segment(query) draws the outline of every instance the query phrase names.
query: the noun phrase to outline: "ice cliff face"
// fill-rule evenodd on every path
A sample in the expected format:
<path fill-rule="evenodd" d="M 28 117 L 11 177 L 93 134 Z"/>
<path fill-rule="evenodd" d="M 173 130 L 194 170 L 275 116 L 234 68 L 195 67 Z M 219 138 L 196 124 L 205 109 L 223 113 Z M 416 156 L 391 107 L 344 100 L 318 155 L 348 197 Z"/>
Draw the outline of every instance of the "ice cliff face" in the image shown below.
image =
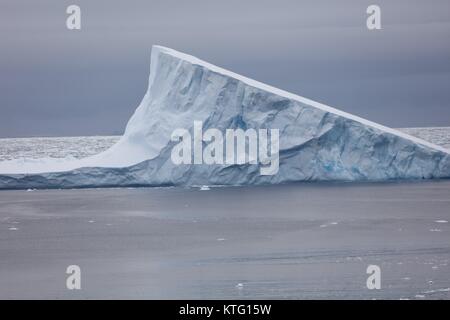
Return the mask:
<path fill-rule="evenodd" d="M 83 160 L 50 162 L 46 161 L 24 165 L 14 161 L 0 162 L 0 189 L 17 188 L 58 188 L 124 186 L 204 185 L 252 185 L 268 183 L 274 184 L 292 181 L 378 181 L 397 179 L 425 179 L 450 177 L 450 155 L 448 150 L 400 132 L 241 76 L 207 63 L 196 58 L 164 47 L 153 46 L 148 90 L 127 126 L 125 133 L 118 143 L 104 153 Z M 264 176 L 260 174 L 259 165 L 252 164 L 236 165 L 175 165 L 171 160 L 171 150 L 175 143 L 170 140 L 173 131 L 178 128 L 192 129 L 194 121 L 203 121 L 204 129 L 215 128 L 224 131 L 231 128 L 279 129 L 280 138 L 279 171 L 274 175 Z"/>

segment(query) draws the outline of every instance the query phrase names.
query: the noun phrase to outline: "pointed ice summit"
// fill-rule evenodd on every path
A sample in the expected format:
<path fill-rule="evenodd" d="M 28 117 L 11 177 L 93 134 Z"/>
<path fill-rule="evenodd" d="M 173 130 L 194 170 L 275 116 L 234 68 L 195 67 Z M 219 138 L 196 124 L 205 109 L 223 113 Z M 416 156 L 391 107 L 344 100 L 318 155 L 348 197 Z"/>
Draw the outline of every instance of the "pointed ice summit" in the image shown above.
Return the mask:
<path fill-rule="evenodd" d="M 205 185 L 241 185 L 274 184 L 292 181 L 377 181 L 400 179 L 450 178 L 450 151 L 438 146 L 395 130 L 239 75 L 180 52 L 159 46 L 153 46 L 148 90 L 139 106 L 129 121 L 124 134 L 117 144 L 101 154 L 81 160 L 54 160 L 22 162 L 16 160 L 0 162 L 0 189 L 57 188 L 131 186 Z M 228 129 L 279 129 L 279 169 L 275 175 L 260 175 L 260 164 L 175 164 L 171 159 L 171 152 L 176 143 L 170 139 L 172 134 L 178 127 L 193 130 L 194 120 L 203 123 L 203 131 L 212 128 L 224 131 Z"/>

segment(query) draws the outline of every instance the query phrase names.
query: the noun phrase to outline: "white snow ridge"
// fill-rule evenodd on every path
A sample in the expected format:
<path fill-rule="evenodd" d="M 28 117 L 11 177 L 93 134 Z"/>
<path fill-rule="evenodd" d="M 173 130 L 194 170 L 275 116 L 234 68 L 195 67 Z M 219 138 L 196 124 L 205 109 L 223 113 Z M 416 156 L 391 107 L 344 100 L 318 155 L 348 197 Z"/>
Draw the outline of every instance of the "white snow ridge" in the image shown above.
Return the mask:
<path fill-rule="evenodd" d="M 275 184 L 293 181 L 378 181 L 398 179 L 450 178 L 450 151 L 441 147 L 398 131 L 239 75 L 210 64 L 189 55 L 159 46 L 153 46 L 152 51 L 148 91 L 128 123 L 123 137 L 107 151 L 81 160 L 74 159 L 60 160 L 48 159 L 24 161 L 12 160 L 0 162 L 0 189 L 70 188 L 99 187 L 167 186 L 180 185 L 194 186 Z M 170 156 L 172 147 L 171 134 L 177 127 L 192 130 L 194 121 L 202 121 L 204 129 L 217 128 L 223 132 L 227 129 L 279 129 L 279 170 L 276 175 L 260 176 L 259 164 L 222 165 L 174 165 Z"/>

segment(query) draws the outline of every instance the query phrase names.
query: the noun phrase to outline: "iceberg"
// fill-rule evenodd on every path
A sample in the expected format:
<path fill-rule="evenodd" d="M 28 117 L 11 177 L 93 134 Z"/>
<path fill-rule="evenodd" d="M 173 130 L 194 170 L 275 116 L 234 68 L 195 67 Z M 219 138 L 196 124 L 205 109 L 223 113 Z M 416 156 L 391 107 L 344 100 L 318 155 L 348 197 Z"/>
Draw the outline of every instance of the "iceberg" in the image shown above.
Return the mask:
<path fill-rule="evenodd" d="M 450 151 L 444 148 L 412 136 L 331 107 L 250 79 L 175 50 L 160 46 L 152 46 L 148 89 L 142 101 L 129 121 L 123 135 L 118 142 L 105 152 L 83 159 L 66 159 L 12 160 L 0 162 L 0 189 L 75 188 L 102 187 L 162 186 L 195 186 L 276 184 L 297 181 L 380 181 L 406 179 L 433 179 L 450 177 Z M 224 132 L 228 129 L 279 129 L 279 170 L 274 175 L 260 175 L 260 164 L 174 164 L 171 160 L 172 149 L 176 144 L 170 136 L 178 128 L 192 129 L 195 121 L 203 123 L 203 130 L 214 128 Z"/>

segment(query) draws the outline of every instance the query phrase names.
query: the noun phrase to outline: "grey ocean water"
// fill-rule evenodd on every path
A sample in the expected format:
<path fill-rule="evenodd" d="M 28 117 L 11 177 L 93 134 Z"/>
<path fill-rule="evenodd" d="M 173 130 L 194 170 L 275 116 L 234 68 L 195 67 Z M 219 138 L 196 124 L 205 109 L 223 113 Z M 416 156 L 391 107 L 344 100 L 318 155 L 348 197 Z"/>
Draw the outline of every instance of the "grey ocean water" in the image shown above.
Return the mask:
<path fill-rule="evenodd" d="M 205 192 L 197 188 L 165 188 L 5 191 L 0 192 L 0 298 L 143 298 L 292 299 L 450 299 L 450 180 L 436 181 L 375 183 L 310 183 L 257 187 L 215 188 Z M 16 139 L 0 140 L 0 159 L 68 155 L 79 157 L 98 152 L 114 143 L 118 137 L 81 137 L 20 140 Z M 449 145 L 450 130 L 442 128 L 408 129 L 412 133 L 445 146 Z M 66 290 L 66 267 L 73 264 L 81 266 L 82 290 Z M 373 264 L 381 267 L 381 290 L 370 290 L 366 288 L 367 266 Z"/>

